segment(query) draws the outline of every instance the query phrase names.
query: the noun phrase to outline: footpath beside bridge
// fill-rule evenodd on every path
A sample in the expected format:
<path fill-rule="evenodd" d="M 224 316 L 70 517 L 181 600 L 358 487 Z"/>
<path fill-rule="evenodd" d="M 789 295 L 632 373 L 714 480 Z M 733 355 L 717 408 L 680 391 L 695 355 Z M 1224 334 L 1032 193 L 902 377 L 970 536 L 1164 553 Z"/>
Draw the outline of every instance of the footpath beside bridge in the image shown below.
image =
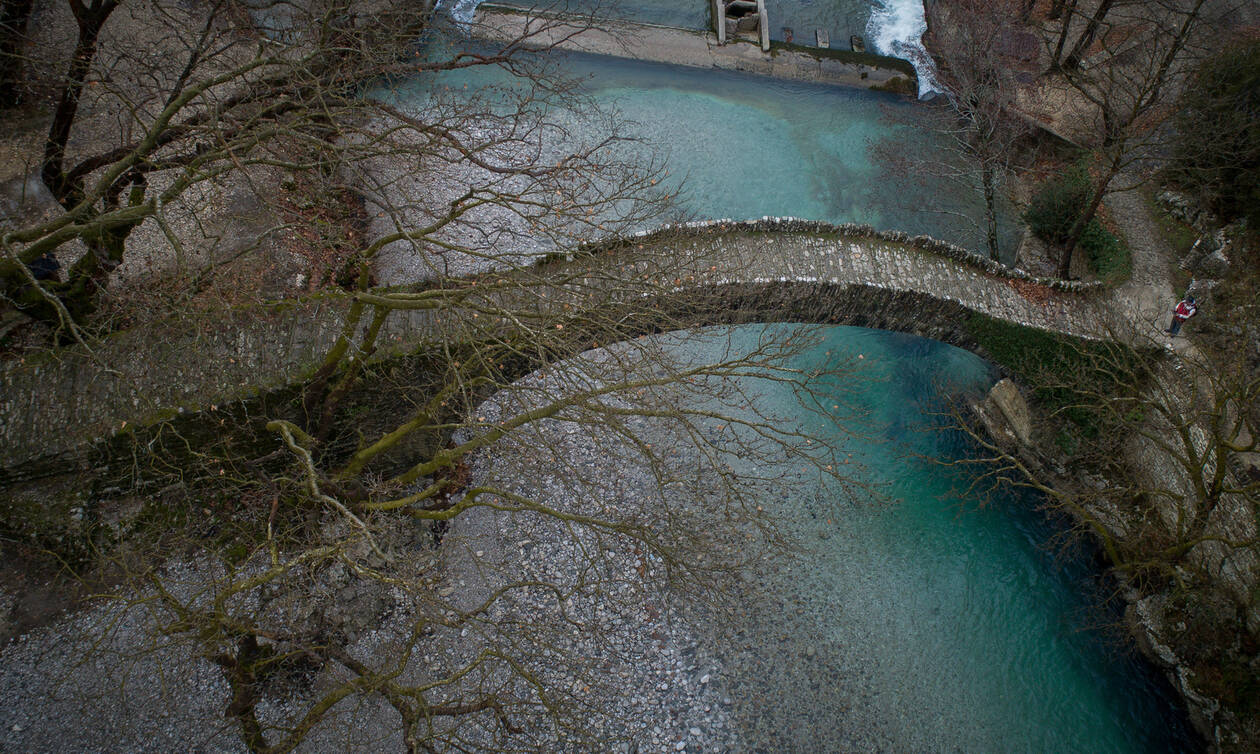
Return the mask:
<path fill-rule="evenodd" d="M 654 244 L 678 261 L 678 278 L 664 283 L 678 289 L 681 300 L 691 287 L 726 292 L 733 319 L 809 321 L 867 326 L 914 333 L 974 349 L 963 322 L 973 312 L 1024 326 L 1087 338 L 1102 333 L 1102 295 L 1095 286 L 1034 279 L 940 242 L 893 233 L 878 233 L 864 226 L 837 226 L 768 218 L 761 221 L 695 224 L 644 235 L 635 243 Z M 297 383 L 313 371 L 339 334 L 348 301 L 331 297 L 159 323 L 109 337 L 88 353 L 76 346 L 5 364 L 0 376 L 0 468 L 11 481 L 24 478 L 21 468 L 85 463 L 74 451 L 126 428 L 251 397 L 262 391 Z M 414 351 L 437 339 L 457 340 L 465 312 L 443 309 L 393 313 L 383 332 L 393 354 Z M 571 274 L 577 264 L 594 271 L 619 259 L 612 248 L 571 263 L 554 263 L 555 269 Z"/>

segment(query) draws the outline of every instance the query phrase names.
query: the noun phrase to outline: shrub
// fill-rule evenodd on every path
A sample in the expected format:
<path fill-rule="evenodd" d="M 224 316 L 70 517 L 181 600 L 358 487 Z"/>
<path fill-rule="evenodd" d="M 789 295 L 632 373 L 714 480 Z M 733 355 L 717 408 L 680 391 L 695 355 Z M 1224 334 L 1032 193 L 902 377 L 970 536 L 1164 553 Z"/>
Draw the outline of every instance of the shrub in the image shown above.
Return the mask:
<path fill-rule="evenodd" d="M 1088 172 L 1084 165 L 1078 163 L 1042 184 L 1022 217 L 1036 236 L 1050 243 L 1061 244 L 1067 240 L 1072 226 L 1080 216 L 1089 198 L 1091 183 Z"/>
<path fill-rule="evenodd" d="M 1255 116 L 1260 110 L 1260 40 L 1249 40 L 1234 44 L 1203 61 L 1181 99 L 1182 108 L 1174 145 L 1176 159 L 1171 173 L 1174 180 L 1198 194 L 1225 220 L 1244 216 L 1252 226 L 1260 225 L 1260 120 Z"/>
<path fill-rule="evenodd" d="M 1130 270 L 1130 257 L 1127 249 L 1121 242 L 1119 238 L 1111 233 L 1095 218 L 1087 224 L 1079 241 L 1079 246 L 1085 253 L 1090 270 L 1104 280 L 1114 280 L 1126 277 Z"/>

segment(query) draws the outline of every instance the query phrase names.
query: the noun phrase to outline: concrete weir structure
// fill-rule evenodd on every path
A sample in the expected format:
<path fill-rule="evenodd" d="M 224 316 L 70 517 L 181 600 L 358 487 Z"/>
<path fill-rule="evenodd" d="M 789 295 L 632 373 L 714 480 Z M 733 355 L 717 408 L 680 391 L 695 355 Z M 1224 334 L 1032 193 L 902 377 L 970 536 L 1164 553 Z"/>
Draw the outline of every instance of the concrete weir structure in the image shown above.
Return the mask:
<path fill-rule="evenodd" d="M 503 42 L 520 39 L 529 31 L 530 45 L 692 67 L 731 70 L 781 78 L 912 94 L 918 90 L 912 66 L 903 60 L 864 53 L 806 47 L 769 41 L 767 24 L 762 23 L 758 42 L 718 33 L 679 29 L 627 21 L 607 21 L 594 28 L 588 19 L 574 19 L 569 23 L 563 15 L 485 2 L 478 6 L 472 32 L 476 37 Z M 546 18 L 554 22 L 544 29 L 529 26 L 530 19 Z"/>
<path fill-rule="evenodd" d="M 726 44 L 728 39 L 733 39 L 744 33 L 755 32 L 760 47 L 763 52 L 770 52 L 769 21 L 765 0 L 712 0 L 712 10 L 714 29 L 719 44 Z"/>

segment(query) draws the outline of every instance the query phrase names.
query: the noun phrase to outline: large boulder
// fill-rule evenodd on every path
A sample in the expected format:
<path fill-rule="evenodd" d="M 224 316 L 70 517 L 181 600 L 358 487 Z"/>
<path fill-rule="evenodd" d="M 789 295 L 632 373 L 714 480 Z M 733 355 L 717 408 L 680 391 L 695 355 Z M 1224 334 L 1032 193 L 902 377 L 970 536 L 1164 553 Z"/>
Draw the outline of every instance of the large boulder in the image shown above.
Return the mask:
<path fill-rule="evenodd" d="M 49 219 L 60 213 L 61 208 L 37 175 L 32 174 L 24 178 L 16 178 L 0 183 L 0 221 L 10 227 L 18 227 Z"/>
<path fill-rule="evenodd" d="M 1201 208 L 1197 202 L 1189 196 L 1176 191 L 1166 190 L 1158 194 L 1156 198 L 1157 203 L 1171 216 L 1197 229 L 1202 230 L 1218 226 L 1219 222 L 1213 214 Z"/>
<path fill-rule="evenodd" d="M 1017 386 L 1010 379 L 1001 379 L 989 392 L 981 406 L 977 406 L 977 412 L 989 433 L 1000 442 L 1015 443 L 1025 447 L 1030 445 L 1032 436 L 1031 413 Z"/>
<path fill-rule="evenodd" d="M 1230 260 L 1218 249 L 1199 260 L 1193 271 L 1198 276 L 1214 279 L 1224 278 L 1228 272 L 1230 265 Z"/>
<path fill-rule="evenodd" d="M 1214 299 L 1216 290 L 1220 284 L 1220 280 L 1207 278 L 1195 278 L 1191 282 L 1187 289 L 1187 295 L 1194 297 L 1198 306 L 1202 307 L 1211 305 Z"/>
<path fill-rule="evenodd" d="M 1179 263 L 1179 267 L 1184 270 L 1193 271 L 1206 256 L 1220 249 L 1221 243 L 1217 234 L 1206 234 L 1199 237 Z"/>
<path fill-rule="evenodd" d="M 1021 445 L 1029 445 L 1032 436 L 1031 415 L 1027 404 L 1014 383 L 1009 379 L 1002 379 L 990 390 L 986 402 L 996 407 Z"/>

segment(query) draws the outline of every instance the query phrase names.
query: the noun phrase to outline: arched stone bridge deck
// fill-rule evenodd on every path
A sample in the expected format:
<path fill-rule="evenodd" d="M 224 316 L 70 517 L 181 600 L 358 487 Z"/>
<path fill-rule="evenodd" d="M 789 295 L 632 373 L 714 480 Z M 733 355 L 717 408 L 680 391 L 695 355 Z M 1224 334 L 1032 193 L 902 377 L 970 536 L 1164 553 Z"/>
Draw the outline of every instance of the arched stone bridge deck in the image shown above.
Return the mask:
<path fill-rule="evenodd" d="M 925 334 L 915 326 L 916 312 L 906 312 L 905 320 L 886 311 L 890 301 L 953 310 L 975 312 L 1020 325 L 1080 337 L 1097 337 L 1102 331 L 1098 305 L 1104 296 L 1099 286 L 1039 279 L 1015 273 L 956 248 L 926 239 L 911 239 L 897 233 L 850 236 L 839 233 L 744 231 L 675 241 L 674 246 L 703 260 L 722 259 L 717 270 L 696 269 L 691 285 L 757 285 L 763 288 L 784 288 L 782 299 L 798 298 L 796 308 L 810 320 L 843 324 L 861 324 L 862 320 L 903 322 L 886 328 Z M 858 296 L 853 304 L 829 317 L 823 314 L 828 300 Z M 946 336 L 946 323 L 931 326 L 941 334 L 930 336 L 951 342 L 965 342 L 963 335 Z M 917 246 L 915 242 L 952 249 L 955 255 L 968 255 L 966 260 Z M 821 308 L 816 319 L 807 316 L 811 302 Z M 862 295 L 871 299 L 866 310 L 860 302 Z M 711 245 L 720 244 L 720 254 L 712 254 Z"/>
<path fill-rule="evenodd" d="M 683 301 L 689 287 L 723 292 L 727 321 L 808 321 L 858 325 L 909 332 L 974 349 L 963 322 L 970 311 L 1035 328 L 1090 338 L 1101 329 L 1094 302 L 1103 298 L 1094 286 L 1038 280 L 1010 271 L 947 244 L 897 233 L 877 233 L 863 226 L 833 226 L 790 220 L 767 219 L 744 223 L 717 222 L 692 225 L 642 236 L 632 243 L 663 243 L 679 263 L 675 285 Z M 5 365 L 0 376 L 0 477 L 16 482 L 25 477 L 46 475 L 50 464 L 73 465 L 88 463 L 77 449 L 125 428 L 257 395 L 260 391 L 294 383 L 312 371 L 337 337 L 347 302 L 327 298 L 154 325 L 108 338 L 89 355 L 74 347 Z M 448 339 L 461 328 L 459 311 L 396 312 L 384 332 L 396 351 L 416 350 L 440 332 Z M 590 251 L 616 264 L 616 248 Z"/>

